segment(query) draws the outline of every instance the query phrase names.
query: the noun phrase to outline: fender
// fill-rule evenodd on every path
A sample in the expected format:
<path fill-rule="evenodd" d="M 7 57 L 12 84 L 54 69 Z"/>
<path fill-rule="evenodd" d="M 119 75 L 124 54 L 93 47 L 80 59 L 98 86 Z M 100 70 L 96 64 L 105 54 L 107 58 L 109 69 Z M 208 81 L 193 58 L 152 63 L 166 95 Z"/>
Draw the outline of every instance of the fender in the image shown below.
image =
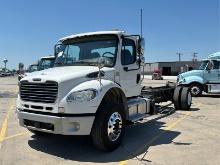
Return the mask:
<path fill-rule="evenodd" d="M 74 114 L 85 114 L 89 113 L 89 114 L 93 113 L 95 114 L 103 98 L 108 91 L 113 88 L 118 88 L 122 90 L 120 86 L 117 84 L 109 80 L 102 79 L 101 82 L 101 84 L 99 80 L 92 80 L 84 82 L 76 86 L 60 101 L 59 106 L 60 107 L 64 107 L 65 111 L 65 113 Z M 66 99 L 70 93 L 80 91 L 87 90 L 89 89 L 95 89 L 97 92 L 97 94 L 95 98 L 89 101 L 77 102 L 78 101 L 68 102 L 67 103 Z"/>
<path fill-rule="evenodd" d="M 178 84 L 180 85 L 184 85 L 182 84 L 188 85 L 192 83 L 198 82 L 196 83 L 204 84 L 204 79 L 202 77 L 196 76 L 190 76 L 183 78 L 183 80 Z"/>

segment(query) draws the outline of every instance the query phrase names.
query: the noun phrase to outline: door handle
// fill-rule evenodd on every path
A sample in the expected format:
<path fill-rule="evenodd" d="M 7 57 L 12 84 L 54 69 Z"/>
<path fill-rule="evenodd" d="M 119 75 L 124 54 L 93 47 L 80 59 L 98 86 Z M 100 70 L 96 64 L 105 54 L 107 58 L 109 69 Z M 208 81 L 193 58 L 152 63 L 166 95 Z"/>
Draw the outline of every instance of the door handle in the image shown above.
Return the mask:
<path fill-rule="evenodd" d="M 128 71 L 128 67 L 124 67 L 123 69 L 127 72 Z"/>

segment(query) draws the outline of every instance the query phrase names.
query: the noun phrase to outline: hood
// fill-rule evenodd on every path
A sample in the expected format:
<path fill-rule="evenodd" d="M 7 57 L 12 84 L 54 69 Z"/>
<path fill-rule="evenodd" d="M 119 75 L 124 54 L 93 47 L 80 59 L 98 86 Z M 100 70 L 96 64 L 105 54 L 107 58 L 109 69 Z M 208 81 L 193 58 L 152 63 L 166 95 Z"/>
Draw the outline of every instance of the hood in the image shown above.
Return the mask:
<path fill-rule="evenodd" d="M 98 72 L 98 67 L 96 66 L 63 66 L 61 67 L 57 67 L 35 72 L 29 74 L 22 80 L 27 80 L 32 81 L 32 79 L 41 79 L 41 82 L 50 81 L 62 82 L 83 77 L 86 77 L 87 74 L 95 72 Z M 114 71 L 114 68 L 107 68 L 105 67 L 101 69 L 105 72 Z"/>
<path fill-rule="evenodd" d="M 37 71 L 30 74 L 22 79 L 21 81 L 26 80 L 30 82 L 37 81 L 45 82 L 48 81 L 55 81 L 59 84 L 58 93 L 59 93 L 58 98 L 58 102 L 67 95 L 69 91 L 79 84 L 86 81 L 94 79 L 95 77 L 93 73 L 96 72 L 97 74 L 98 70 L 98 66 L 63 66 L 61 67 L 57 67 L 48 69 L 41 71 Z M 103 77 L 106 79 L 114 79 L 114 73 L 115 69 L 114 68 L 110 68 L 104 67 L 102 70 L 106 76 Z M 87 75 L 89 74 L 90 76 Z"/>
<path fill-rule="evenodd" d="M 183 73 L 180 74 L 180 75 L 185 78 L 185 77 L 194 76 L 202 76 L 203 70 L 193 70 Z"/>

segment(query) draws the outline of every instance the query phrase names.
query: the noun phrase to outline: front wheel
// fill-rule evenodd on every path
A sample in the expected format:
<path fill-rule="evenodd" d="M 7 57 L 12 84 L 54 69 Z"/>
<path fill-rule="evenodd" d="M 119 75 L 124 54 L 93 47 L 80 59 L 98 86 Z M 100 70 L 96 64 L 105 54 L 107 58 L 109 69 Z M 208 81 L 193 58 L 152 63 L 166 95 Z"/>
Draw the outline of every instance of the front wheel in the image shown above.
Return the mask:
<path fill-rule="evenodd" d="M 202 88 L 201 85 L 196 84 L 192 84 L 189 88 L 190 88 L 190 93 L 191 91 L 192 96 L 196 97 L 201 96 L 202 92 Z"/>
<path fill-rule="evenodd" d="M 123 138 L 125 130 L 125 115 L 123 112 L 123 106 L 119 104 L 110 105 L 106 104 L 102 104 L 99 110 L 99 111 L 96 116 L 93 126 L 91 134 L 93 142 L 93 143 L 98 149 L 106 151 L 112 151 L 119 147 Z"/>

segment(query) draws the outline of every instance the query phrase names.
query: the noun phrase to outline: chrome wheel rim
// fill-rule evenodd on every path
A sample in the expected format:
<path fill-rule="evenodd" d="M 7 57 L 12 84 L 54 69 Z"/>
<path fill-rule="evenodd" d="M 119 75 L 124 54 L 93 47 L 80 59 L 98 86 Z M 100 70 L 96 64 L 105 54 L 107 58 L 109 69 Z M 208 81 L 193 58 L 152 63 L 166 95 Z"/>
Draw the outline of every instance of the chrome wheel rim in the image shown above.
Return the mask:
<path fill-rule="evenodd" d="M 122 119 L 121 115 L 117 112 L 114 112 L 110 117 L 108 123 L 108 136 L 109 140 L 114 141 L 116 141 L 119 137 L 121 133 L 122 129 Z"/>
<path fill-rule="evenodd" d="M 200 92 L 200 88 L 197 86 L 193 86 L 191 89 L 191 93 L 194 95 L 198 95 Z"/>

